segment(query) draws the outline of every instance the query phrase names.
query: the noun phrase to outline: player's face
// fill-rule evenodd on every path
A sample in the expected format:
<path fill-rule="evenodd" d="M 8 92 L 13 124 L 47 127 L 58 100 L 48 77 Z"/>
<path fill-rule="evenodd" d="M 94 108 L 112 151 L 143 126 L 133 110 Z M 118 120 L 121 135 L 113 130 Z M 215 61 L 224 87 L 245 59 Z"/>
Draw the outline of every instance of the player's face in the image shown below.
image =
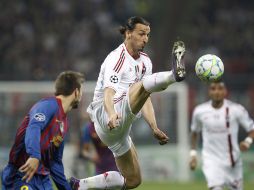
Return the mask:
<path fill-rule="evenodd" d="M 143 51 L 144 48 L 147 43 L 148 43 L 150 31 L 150 27 L 142 24 L 136 24 L 134 29 L 135 30 L 128 32 L 127 37 L 134 51 Z"/>
<path fill-rule="evenodd" d="M 220 102 L 223 101 L 224 97 L 225 99 L 226 93 L 226 88 L 224 84 L 225 83 L 220 82 L 222 83 L 211 83 L 209 87 L 209 95 L 212 101 L 216 102 Z"/>

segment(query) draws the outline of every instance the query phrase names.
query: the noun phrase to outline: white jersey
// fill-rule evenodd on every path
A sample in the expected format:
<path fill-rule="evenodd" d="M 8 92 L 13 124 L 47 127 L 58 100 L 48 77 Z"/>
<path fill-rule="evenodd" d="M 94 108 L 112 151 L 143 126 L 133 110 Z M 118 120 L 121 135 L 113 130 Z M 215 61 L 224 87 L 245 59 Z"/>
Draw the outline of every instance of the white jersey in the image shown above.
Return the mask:
<path fill-rule="evenodd" d="M 107 87 L 114 89 L 116 93 L 114 97 L 114 102 L 119 101 L 124 94 L 125 96 L 127 91 L 129 86 L 136 82 L 143 80 L 147 75 L 152 75 L 152 64 L 150 58 L 145 53 L 141 52 L 139 58 L 135 60 L 128 52 L 123 42 L 118 48 L 117 48 L 108 55 L 101 66 L 101 67 L 93 98 L 93 102 L 99 102 L 103 100 L 103 96 L 104 90 Z"/>
<path fill-rule="evenodd" d="M 191 128 L 192 131 L 197 132 L 202 131 L 202 137 L 203 143 L 202 156 L 204 161 L 208 160 L 212 161 L 226 165 L 233 165 L 240 160 L 240 152 L 238 142 L 238 134 L 239 126 L 244 127 L 247 132 L 248 132 L 254 129 L 254 124 L 248 113 L 244 107 L 239 104 L 233 102 L 228 100 L 224 100 L 223 106 L 218 109 L 211 106 L 211 101 L 198 105 L 193 112 Z"/>

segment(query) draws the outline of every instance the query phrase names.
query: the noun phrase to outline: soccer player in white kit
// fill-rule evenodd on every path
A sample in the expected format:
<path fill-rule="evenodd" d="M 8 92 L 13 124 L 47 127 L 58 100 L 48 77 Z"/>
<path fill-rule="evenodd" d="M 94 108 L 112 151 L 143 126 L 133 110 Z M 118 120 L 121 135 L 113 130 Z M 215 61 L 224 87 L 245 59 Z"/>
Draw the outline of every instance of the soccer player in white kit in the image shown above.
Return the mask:
<path fill-rule="evenodd" d="M 136 150 L 129 135 L 132 123 L 141 113 L 151 128 L 154 136 L 159 142 L 162 145 L 167 143 L 169 139 L 157 126 L 153 106 L 150 97 L 150 93 L 165 90 L 171 84 L 177 81 L 182 81 L 185 77 L 185 68 L 183 60 L 185 49 L 184 43 L 180 41 L 174 43 L 172 54 L 172 71 L 168 71 L 152 74 L 152 63 L 147 54 L 143 53 L 143 50 L 148 41 L 150 30 L 149 23 L 144 19 L 140 17 L 130 17 L 120 31 L 124 38 L 124 42 L 107 56 L 102 65 L 94 94 L 93 102 L 89 106 L 87 111 L 95 125 L 96 132 L 100 138 L 109 148 L 114 154 L 115 160 L 120 172 L 110 171 L 100 175 L 80 180 L 72 177 L 70 183 L 74 189 L 80 190 L 95 189 L 132 189 L 137 187 L 141 182 L 141 175 Z"/>
<path fill-rule="evenodd" d="M 249 149 L 254 137 L 254 124 L 248 113 L 244 107 L 225 98 L 226 94 L 226 88 L 224 83 L 220 81 L 217 82 L 212 82 L 209 87 L 209 95 L 211 100 L 199 105 L 195 108 L 192 116 L 191 131 L 191 146 L 192 150 L 190 152 L 190 167 L 193 171 L 197 165 L 197 157 L 196 152 L 198 133 L 202 132 L 203 147 L 202 148 L 202 169 L 208 184 L 208 188 L 212 190 L 223 190 L 224 186 L 231 190 L 243 190 L 243 181 L 242 161 L 240 155 L 240 150 L 245 151 Z M 245 140 L 241 142 L 239 148 L 238 141 L 238 136 L 239 126 L 242 126 L 249 133 Z"/>

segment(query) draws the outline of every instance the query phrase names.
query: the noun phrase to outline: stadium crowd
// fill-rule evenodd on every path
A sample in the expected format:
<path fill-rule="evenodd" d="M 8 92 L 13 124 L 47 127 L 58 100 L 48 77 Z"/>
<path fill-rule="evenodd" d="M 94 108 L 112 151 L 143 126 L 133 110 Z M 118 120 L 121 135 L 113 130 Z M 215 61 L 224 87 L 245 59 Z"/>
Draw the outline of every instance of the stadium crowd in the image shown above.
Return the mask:
<path fill-rule="evenodd" d="M 231 95 L 233 99 L 241 100 L 247 107 L 252 115 L 254 114 L 253 87 L 253 77 L 254 67 L 252 63 L 254 46 L 253 41 L 254 14 L 252 10 L 254 3 L 246 0 L 240 1 L 218 1 L 220 0 L 187 2 L 180 1 L 174 2 L 164 0 L 159 3 L 144 0 L 140 1 L 94 0 L 81 0 L 73 1 L 69 0 L 47 1 L 14 0 L 1 2 L 0 11 L 1 28 L 0 33 L 0 80 L 4 81 L 15 80 L 53 80 L 56 74 L 63 70 L 70 69 L 85 72 L 87 80 L 96 80 L 101 64 L 107 52 L 112 51 L 122 38 L 117 32 L 118 25 L 131 15 L 140 15 L 148 19 L 153 27 L 150 45 L 146 48 L 154 63 L 154 72 L 163 70 L 168 67 L 169 59 L 169 51 L 173 41 L 178 37 L 186 42 L 188 50 L 187 56 L 189 73 L 186 81 L 190 87 L 190 97 L 202 97 L 200 101 L 195 98 L 190 102 L 191 110 L 195 103 L 202 101 L 205 97 L 202 92 L 203 85 L 194 75 L 194 63 L 200 55 L 210 52 L 219 55 L 225 63 L 225 80 L 232 93 Z"/>

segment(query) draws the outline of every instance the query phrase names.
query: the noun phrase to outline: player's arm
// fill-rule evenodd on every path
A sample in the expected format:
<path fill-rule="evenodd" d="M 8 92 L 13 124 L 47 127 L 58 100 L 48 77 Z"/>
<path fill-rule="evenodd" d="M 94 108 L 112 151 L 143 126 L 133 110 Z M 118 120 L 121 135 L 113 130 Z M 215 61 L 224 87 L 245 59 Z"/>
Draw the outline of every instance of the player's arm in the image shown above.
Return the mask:
<path fill-rule="evenodd" d="M 253 142 L 254 136 L 254 122 L 250 117 L 247 111 L 243 106 L 239 105 L 237 111 L 238 121 L 241 126 L 247 131 L 248 135 L 241 143 L 240 141 L 240 150 L 243 151 L 247 151 L 250 147 Z"/>
<path fill-rule="evenodd" d="M 151 98 L 149 97 L 143 106 L 142 110 L 142 114 L 144 118 L 152 130 L 155 138 L 158 139 L 160 144 L 162 145 L 167 143 L 169 139 L 167 135 L 162 132 L 157 126 L 157 124 L 156 120 L 153 106 L 151 100 Z"/>
<path fill-rule="evenodd" d="M 114 107 L 114 103 L 113 99 L 122 77 L 125 65 L 122 61 L 121 56 L 116 53 L 111 53 L 105 60 L 103 64 L 105 66 L 104 79 L 104 106 L 108 116 L 108 125 L 109 129 L 112 129 L 118 126 L 119 124 L 120 115 L 115 111 Z"/>
<path fill-rule="evenodd" d="M 247 151 L 250 147 L 253 142 L 254 136 L 254 130 L 252 130 L 248 132 L 248 135 L 244 140 L 240 142 L 240 150 L 243 151 Z"/>
<path fill-rule="evenodd" d="M 22 179 L 23 180 L 30 181 L 34 174 L 37 170 L 41 159 L 41 155 L 40 142 L 41 132 L 46 126 L 51 117 L 54 112 L 54 108 L 48 109 L 49 105 L 47 102 L 39 102 L 32 108 L 29 114 L 29 122 L 25 135 L 25 144 L 26 152 L 29 156 L 29 157 L 25 164 L 20 167 L 19 171 L 25 174 Z"/>
<path fill-rule="evenodd" d="M 196 150 L 197 149 L 198 135 L 200 134 L 194 131 L 191 132 L 191 138 L 190 136 L 191 140 L 191 149 Z"/>
<path fill-rule="evenodd" d="M 197 146 L 199 133 L 201 130 L 201 123 L 199 121 L 198 117 L 198 113 L 197 109 L 195 109 L 192 116 L 191 131 L 191 133 L 190 137 L 191 143 L 190 158 L 189 165 L 191 170 L 195 170 L 197 166 Z"/>
<path fill-rule="evenodd" d="M 240 143 L 240 150 L 243 151 L 247 151 L 250 147 L 253 142 L 254 136 L 254 130 L 250 130 L 252 131 L 248 132 L 248 136 L 242 141 Z"/>
<path fill-rule="evenodd" d="M 59 147 L 58 147 L 56 152 L 54 153 L 54 157 L 52 161 L 50 163 L 50 174 L 57 188 L 63 190 L 71 190 L 71 188 L 64 174 L 64 167 L 62 161 L 64 147 L 64 143 L 63 141 Z"/>
<path fill-rule="evenodd" d="M 197 150 L 198 134 L 197 132 L 193 131 L 191 133 L 191 138 L 190 136 L 191 142 L 190 158 L 190 160 L 189 165 L 191 170 L 195 170 L 197 165 L 197 153 L 196 149 Z"/>
<path fill-rule="evenodd" d="M 25 140 L 26 152 L 28 153 L 29 157 L 25 164 L 20 167 L 19 170 L 20 172 L 24 173 L 22 180 L 26 180 L 27 184 L 29 182 L 37 170 L 41 159 L 40 148 L 40 143 L 41 129 L 43 126 L 43 124 L 36 124 L 36 122 L 30 122 L 28 127 L 27 128 L 25 136 Z"/>
<path fill-rule="evenodd" d="M 114 104 L 113 99 L 115 94 L 115 90 L 111 88 L 107 87 L 104 90 L 104 106 L 107 113 L 109 117 L 112 115 L 116 114 L 114 107 Z"/>
<path fill-rule="evenodd" d="M 114 104 L 113 99 L 115 94 L 115 90 L 107 87 L 107 88 L 104 89 L 104 106 L 108 116 L 108 126 L 110 130 L 111 130 L 119 126 L 119 122 L 120 116 L 118 113 L 117 114 L 114 108 Z"/>

